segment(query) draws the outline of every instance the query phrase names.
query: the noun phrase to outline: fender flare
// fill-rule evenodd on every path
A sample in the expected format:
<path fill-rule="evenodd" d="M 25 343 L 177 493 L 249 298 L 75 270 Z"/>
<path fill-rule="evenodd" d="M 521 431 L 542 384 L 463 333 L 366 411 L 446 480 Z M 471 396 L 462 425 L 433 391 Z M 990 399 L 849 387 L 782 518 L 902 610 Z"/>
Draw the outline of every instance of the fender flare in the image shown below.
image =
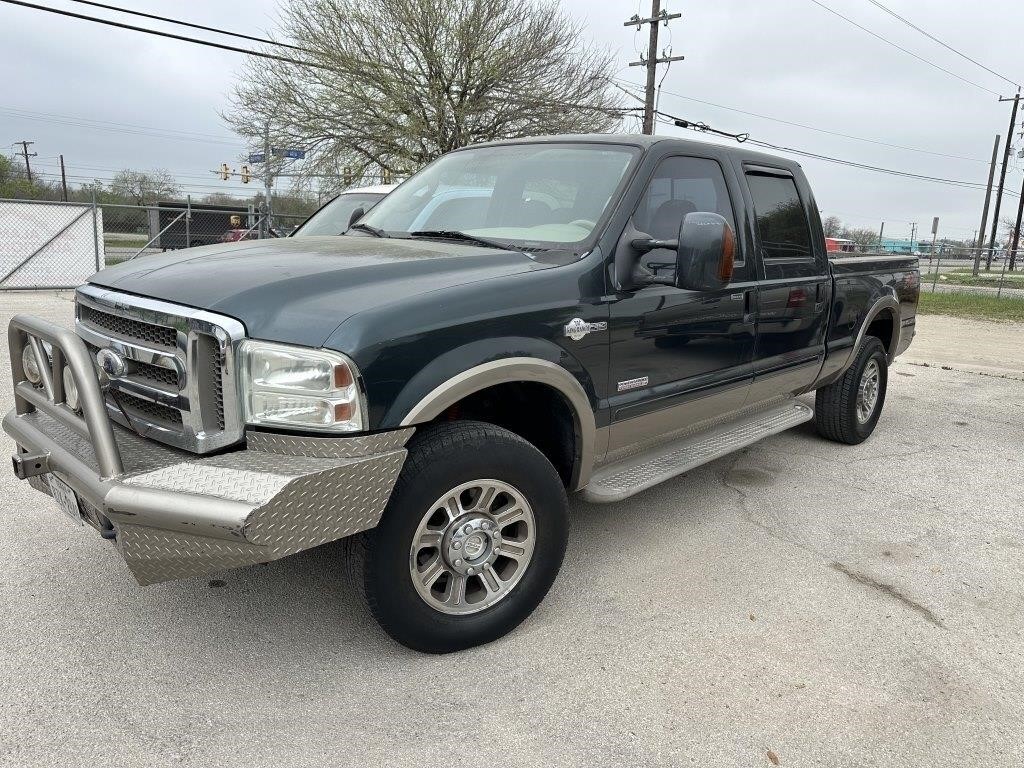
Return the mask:
<path fill-rule="evenodd" d="M 875 301 L 868 311 L 861 325 L 850 356 L 850 363 L 854 360 L 860 349 L 866 335 L 867 330 L 873 321 L 884 311 L 891 311 L 893 318 L 893 335 L 887 354 L 889 365 L 894 361 L 900 342 L 901 332 L 900 303 L 894 295 L 886 294 Z"/>
<path fill-rule="evenodd" d="M 439 384 L 411 408 L 401 421 L 401 426 L 411 426 L 432 420 L 458 401 L 478 391 L 500 384 L 516 382 L 533 382 L 548 385 L 564 396 L 572 411 L 577 442 L 573 473 L 570 488 L 577 489 L 583 487 L 589 479 L 593 467 L 596 435 L 596 426 L 593 410 L 586 392 L 578 380 L 565 368 L 553 362 L 537 358 L 520 356 L 498 359 L 475 366 L 460 373 Z"/>

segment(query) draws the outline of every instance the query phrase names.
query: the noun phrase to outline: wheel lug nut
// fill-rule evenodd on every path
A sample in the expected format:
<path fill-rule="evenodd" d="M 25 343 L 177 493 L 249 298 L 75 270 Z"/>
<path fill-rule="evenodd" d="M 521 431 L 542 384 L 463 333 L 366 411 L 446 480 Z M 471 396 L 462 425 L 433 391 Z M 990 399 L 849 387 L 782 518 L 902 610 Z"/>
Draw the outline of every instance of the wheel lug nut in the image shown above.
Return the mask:
<path fill-rule="evenodd" d="M 457 550 L 461 547 L 461 542 L 457 541 L 456 541 L 452 544 L 453 548 Z"/>
<path fill-rule="evenodd" d="M 468 534 L 472 532 L 472 525 L 467 523 L 464 527 L 463 531 Z"/>
<path fill-rule="evenodd" d="M 471 567 L 470 567 L 467 572 L 470 575 L 474 575 L 475 573 L 475 569 Z"/>
<path fill-rule="evenodd" d="M 482 528 L 485 530 L 490 530 L 492 524 L 488 521 L 484 521 L 482 524 Z"/>
<path fill-rule="evenodd" d="M 456 559 L 454 563 L 455 566 L 461 566 L 463 563 L 464 562 L 460 559 Z"/>

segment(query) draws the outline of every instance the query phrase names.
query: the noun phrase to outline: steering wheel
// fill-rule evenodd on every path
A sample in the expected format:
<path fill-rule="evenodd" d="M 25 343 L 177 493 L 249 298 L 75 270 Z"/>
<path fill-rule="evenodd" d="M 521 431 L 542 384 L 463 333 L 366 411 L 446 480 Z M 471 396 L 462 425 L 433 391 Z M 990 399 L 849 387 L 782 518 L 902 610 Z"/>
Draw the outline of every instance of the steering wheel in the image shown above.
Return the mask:
<path fill-rule="evenodd" d="M 574 225 L 589 229 L 594 229 L 596 226 L 596 221 L 593 221 L 585 219 L 577 219 L 569 222 L 569 226 Z"/>

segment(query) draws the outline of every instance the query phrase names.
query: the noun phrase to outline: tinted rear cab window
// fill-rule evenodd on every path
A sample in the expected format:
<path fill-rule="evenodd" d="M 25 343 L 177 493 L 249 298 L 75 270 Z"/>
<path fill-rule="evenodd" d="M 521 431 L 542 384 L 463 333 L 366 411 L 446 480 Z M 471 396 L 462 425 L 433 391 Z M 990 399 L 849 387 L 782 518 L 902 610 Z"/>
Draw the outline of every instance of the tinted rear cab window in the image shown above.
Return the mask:
<path fill-rule="evenodd" d="M 812 259 L 811 235 L 805 209 L 799 196 L 795 181 L 792 177 L 777 176 L 748 172 L 746 176 L 748 186 L 753 200 L 761 248 L 765 259 Z"/>

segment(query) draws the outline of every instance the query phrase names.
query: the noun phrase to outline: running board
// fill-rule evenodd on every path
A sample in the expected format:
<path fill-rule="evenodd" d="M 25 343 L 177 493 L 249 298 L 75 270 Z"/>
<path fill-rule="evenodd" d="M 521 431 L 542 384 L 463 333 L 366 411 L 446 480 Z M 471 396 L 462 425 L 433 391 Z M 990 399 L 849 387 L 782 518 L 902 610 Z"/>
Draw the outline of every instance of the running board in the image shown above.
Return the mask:
<path fill-rule="evenodd" d="M 734 420 L 632 456 L 597 470 L 589 483 L 583 490 L 584 497 L 590 502 L 606 503 L 619 501 L 758 441 L 813 419 L 813 409 L 792 399 L 780 405 L 751 414 L 744 415 Z"/>

